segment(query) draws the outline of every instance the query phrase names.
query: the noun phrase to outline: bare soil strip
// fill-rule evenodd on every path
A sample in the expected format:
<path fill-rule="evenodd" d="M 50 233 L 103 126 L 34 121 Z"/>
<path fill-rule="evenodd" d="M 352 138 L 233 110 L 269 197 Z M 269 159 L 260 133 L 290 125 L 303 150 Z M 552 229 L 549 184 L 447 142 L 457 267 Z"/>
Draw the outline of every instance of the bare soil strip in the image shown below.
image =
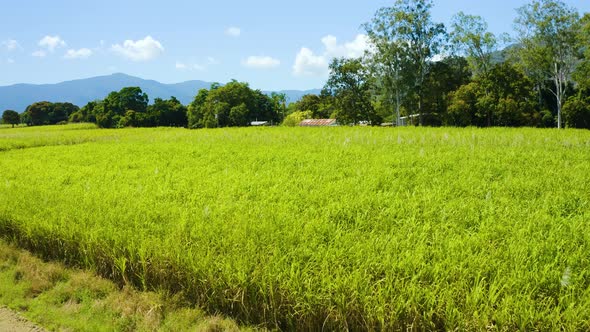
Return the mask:
<path fill-rule="evenodd" d="M 4 307 L 0 307 L 0 331 L 7 332 L 45 332 L 46 330 L 42 328 L 37 326 L 23 318 L 16 313 L 9 309 Z"/>

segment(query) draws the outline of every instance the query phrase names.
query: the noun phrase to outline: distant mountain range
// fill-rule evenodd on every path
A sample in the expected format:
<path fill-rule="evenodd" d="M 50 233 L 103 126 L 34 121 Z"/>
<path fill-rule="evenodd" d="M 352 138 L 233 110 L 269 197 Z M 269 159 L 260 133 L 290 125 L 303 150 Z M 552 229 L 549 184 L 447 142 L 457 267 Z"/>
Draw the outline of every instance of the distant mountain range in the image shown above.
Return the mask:
<path fill-rule="evenodd" d="M 156 98 L 167 98 L 174 96 L 184 104 L 189 104 L 200 89 L 209 88 L 212 83 L 196 80 L 173 84 L 165 84 L 152 80 L 148 80 L 120 73 L 109 75 L 75 80 L 54 84 L 18 84 L 0 87 L 0 113 L 7 109 L 23 112 L 29 104 L 39 101 L 62 102 L 70 102 L 81 107 L 90 101 L 98 99 L 103 99 L 111 92 L 130 86 L 139 86 L 149 97 L 151 102 Z M 320 94 L 319 88 L 305 91 L 295 90 L 276 91 L 286 94 L 288 102 L 297 102 L 304 94 Z M 263 93 L 271 94 L 270 90 Z"/>

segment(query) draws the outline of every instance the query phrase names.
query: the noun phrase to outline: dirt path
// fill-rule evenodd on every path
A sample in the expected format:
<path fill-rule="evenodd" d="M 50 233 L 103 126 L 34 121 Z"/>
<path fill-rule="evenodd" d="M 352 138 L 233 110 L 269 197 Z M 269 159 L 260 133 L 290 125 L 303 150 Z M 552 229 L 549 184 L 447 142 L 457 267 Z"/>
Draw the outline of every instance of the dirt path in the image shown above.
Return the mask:
<path fill-rule="evenodd" d="M 4 307 L 0 307 L 0 331 L 5 332 L 45 332 L 45 330 L 29 322 L 11 310 Z"/>

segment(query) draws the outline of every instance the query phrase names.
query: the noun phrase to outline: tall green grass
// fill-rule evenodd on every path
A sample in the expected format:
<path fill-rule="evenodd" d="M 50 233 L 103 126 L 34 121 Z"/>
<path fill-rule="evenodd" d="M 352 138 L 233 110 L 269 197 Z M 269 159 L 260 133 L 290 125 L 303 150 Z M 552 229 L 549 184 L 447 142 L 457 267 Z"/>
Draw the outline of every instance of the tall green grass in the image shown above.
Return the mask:
<path fill-rule="evenodd" d="M 590 330 L 590 131 L 520 129 L 332 128 L 244 128 L 190 131 L 178 129 L 81 130 L 80 136 L 107 133 L 111 138 L 82 144 L 49 146 L 0 152 L 0 233 L 45 256 L 95 270 L 123 283 L 182 294 L 212 312 L 222 312 L 245 322 L 290 330 L 325 329 L 374 330 L 411 329 L 542 329 Z"/>
<path fill-rule="evenodd" d="M 102 130 L 90 130 L 97 128 L 95 124 L 87 123 L 80 123 L 62 126 L 23 127 L 13 128 L 6 126 L 0 126 L 0 151 L 16 149 L 35 148 L 33 147 L 56 145 L 67 145 L 78 144 L 91 141 L 108 140 L 121 137 L 121 134 L 126 135 L 123 133 L 116 133 L 112 131 Z M 133 130 L 125 132 L 128 133 Z"/>

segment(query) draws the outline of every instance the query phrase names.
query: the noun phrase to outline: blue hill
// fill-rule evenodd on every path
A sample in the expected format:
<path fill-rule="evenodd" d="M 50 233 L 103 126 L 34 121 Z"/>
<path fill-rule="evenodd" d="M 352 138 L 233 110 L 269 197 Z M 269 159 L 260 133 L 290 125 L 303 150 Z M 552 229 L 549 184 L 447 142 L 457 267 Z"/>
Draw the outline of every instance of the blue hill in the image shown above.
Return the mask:
<path fill-rule="evenodd" d="M 189 104 L 200 89 L 210 87 L 211 82 L 207 82 L 196 80 L 173 84 L 165 84 L 157 81 L 144 79 L 120 73 L 110 75 L 69 81 L 53 84 L 18 84 L 0 87 L 0 111 L 11 109 L 22 113 L 28 105 L 38 101 L 63 102 L 70 102 L 81 107 L 90 101 L 105 98 L 110 92 L 119 90 L 128 86 L 138 86 L 147 93 L 151 102 L 156 98 L 167 98 L 174 96 L 184 104 Z M 286 94 L 289 102 L 297 102 L 304 94 L 320 94 L 319 89 L 305 91 L 293 90 L 277 91 Z M 266 91 L 269 95 L 272 92 Z"/>

